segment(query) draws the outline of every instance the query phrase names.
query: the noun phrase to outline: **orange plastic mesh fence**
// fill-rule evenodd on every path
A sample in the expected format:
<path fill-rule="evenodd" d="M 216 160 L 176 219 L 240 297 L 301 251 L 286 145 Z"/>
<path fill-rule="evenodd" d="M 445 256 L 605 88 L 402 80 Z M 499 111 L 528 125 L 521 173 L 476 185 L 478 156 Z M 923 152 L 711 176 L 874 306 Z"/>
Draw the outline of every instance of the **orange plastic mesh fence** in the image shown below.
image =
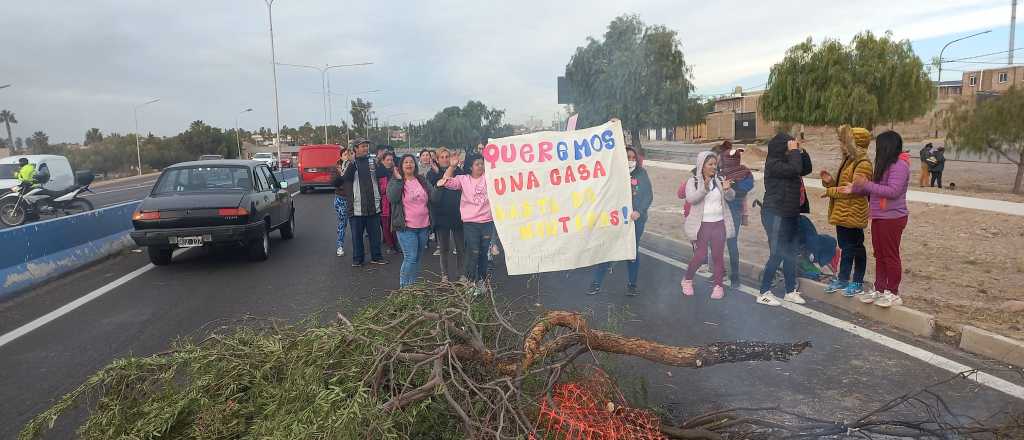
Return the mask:
<path fill-rule="evenodd" d="M 547 399 L 542 399 L 537 427 L 539 432 L 543 433 L 543 439 L 573 440 L 641 440 L 666 439 L 660 432 L 660 420 L 649 411 L 624 407 L 613 402 L 617 392 L 604 373 L 592 375 L 585 383 L 560 384 L 555 386 L 553 396 L 554 405 L 550 404 Z"/>

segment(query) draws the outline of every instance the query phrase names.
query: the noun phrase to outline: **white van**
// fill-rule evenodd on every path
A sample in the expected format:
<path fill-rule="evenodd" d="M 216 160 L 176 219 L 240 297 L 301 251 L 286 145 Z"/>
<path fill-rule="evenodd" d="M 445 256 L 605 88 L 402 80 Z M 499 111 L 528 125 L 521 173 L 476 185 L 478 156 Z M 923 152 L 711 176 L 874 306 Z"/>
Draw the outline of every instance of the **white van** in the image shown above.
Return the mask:
<path fill-rule="evenodd" d="M 18 183 L 15 175 L 20 170 L 19 159 L 26 158 L 35 166 L 37 172 L 45 165 L 50 175 L 49 181 L 42 186 L 46 189 L 52 191 L 61 191 L 76 184 L 75 177 L 67 157 L 55 155 L 16 155 L 0 159 L 0 191 L 15 187 Z"/>

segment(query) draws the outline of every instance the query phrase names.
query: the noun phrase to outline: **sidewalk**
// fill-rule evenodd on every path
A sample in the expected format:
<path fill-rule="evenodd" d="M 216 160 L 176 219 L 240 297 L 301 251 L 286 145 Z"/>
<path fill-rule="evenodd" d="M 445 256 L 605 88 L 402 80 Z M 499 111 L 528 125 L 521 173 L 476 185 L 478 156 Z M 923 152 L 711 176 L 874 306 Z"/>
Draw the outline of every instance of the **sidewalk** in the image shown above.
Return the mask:
<path fill-rule="evenodd" d="M 925 203 L 994 212 L 1018 216 L 1024 216 L 1024 203 L 1020 203 L 997 200 L 933 193 L 921 191 L 910 190 L 907 194 L 908 201 Z M 695 167 L 691 165 L 650 160 L 644 160 L 645 165 L 660 168 L 684 171 L 690 171 Z M 805 177 L 804 182 L 809 188 L 823 188 L 820 179 Z M 761 180 L 763 176 L 761 172 L 754 171 L 755 179 Z"/>

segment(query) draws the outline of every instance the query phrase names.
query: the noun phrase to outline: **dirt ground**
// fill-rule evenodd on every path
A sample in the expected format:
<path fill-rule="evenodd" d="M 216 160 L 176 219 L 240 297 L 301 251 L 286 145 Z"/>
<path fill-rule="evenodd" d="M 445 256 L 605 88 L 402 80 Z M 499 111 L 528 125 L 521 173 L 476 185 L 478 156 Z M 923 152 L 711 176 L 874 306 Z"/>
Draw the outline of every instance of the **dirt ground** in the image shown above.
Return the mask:
<path fill-rule="evenodd" d="M 1024 217 L 914 202 L 909 204 L 910 220 L 902 240 L 902 255 L 904 274 L 901 290 L 907 306 L 933 314 L 944 324 L 969 324 L 1012 337 L 1024 340 L 1024 251 Z M 682 201 L 676 198 L 676 191 L 686 172 L 652 167 L 647 167 L 656 192 L 647 229 L 679 240 L 686 240 L 682 227 Z M 750 209 L 750 224 L 740 231 L 741 258 L 760 264 L 767 260 L 767 244 L 758 209 Z M 947 163 L 947 174 L 960 186 L 962 182 L 978 182 L 981 186 L 988 179 L 1000 180 L 987 171 L 976 176 L 969 169 L 977 166 L 990 171 L 990 164 Z M 820 233 L 835 235 L 835 228 L 827 223 L 827 200 L 819 198 L 823 191 L 808 188 L 812 211 L 811 217 Z M 817 172 L 823 163 L 834 172 L 837 159 L 811 150 Z M 869 257 L 866 281 L 874 279 L 874 262 L 869 229 L 865 241 Z M 745 159 L 754 168 L 762 168 L 757 162 L 758 152 L 752 152 Z M 1023 197 L 1007 200 L 1024 201 Z M 957 195 L 967 195 L 957 190 Z"/>

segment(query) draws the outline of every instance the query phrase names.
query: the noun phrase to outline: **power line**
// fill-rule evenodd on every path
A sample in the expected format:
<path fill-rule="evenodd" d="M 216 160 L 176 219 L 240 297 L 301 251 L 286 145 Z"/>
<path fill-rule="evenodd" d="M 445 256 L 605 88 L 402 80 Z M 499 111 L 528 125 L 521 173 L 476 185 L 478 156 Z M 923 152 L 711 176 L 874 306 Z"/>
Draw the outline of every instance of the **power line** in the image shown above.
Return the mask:
<path fill-rule="evenodd" d="M 988 56 L 1004 54 L 1011 52 L 1008 50 L 1006 51 L 1002 51 L 989 53 L 985 54 L 966 57 L 950 60 L 940 60 L 940 62 L 945 63 L 955 62 L 963 60 L 968 60 L 980 58 Z M 1012 51 L 1018 51 L 1024 49 L 1024 48 L 1016 48 Z"/>

